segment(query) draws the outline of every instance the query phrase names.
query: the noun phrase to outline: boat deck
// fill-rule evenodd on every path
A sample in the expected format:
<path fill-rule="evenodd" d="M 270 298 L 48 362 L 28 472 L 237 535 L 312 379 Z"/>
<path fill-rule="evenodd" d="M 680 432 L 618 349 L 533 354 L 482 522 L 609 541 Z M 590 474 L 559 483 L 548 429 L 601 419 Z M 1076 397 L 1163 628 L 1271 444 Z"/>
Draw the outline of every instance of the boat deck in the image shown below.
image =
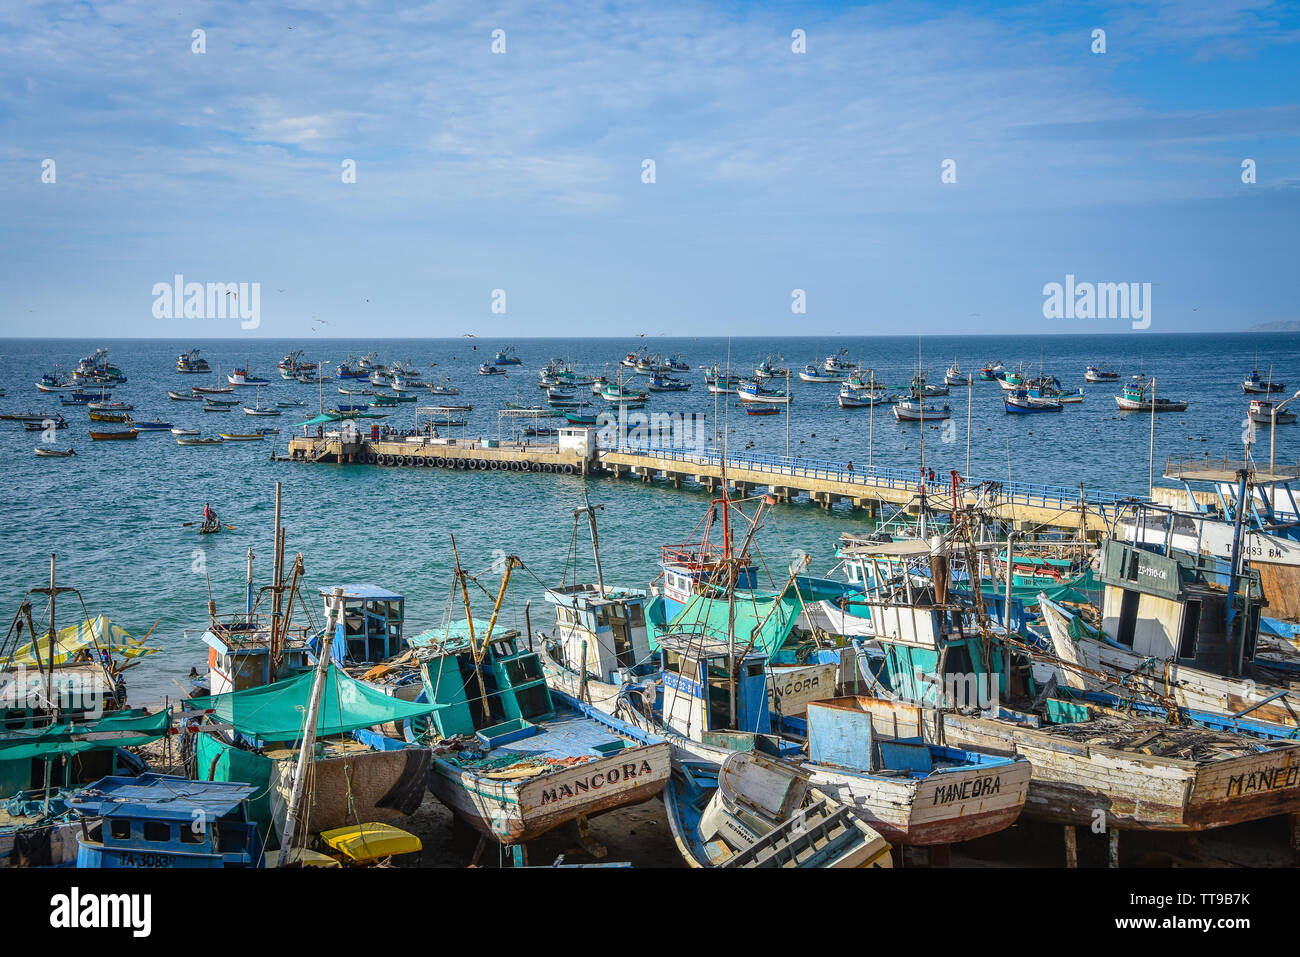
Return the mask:
<path fill-rule="evenodd" d="M 618 752 L 597 750 L 598 746 L 608 746 L 620 741 L 632 748 L 636 745 L 597 722 L 580 714 L 560 712 L 555 718 L 537 722 L 540 731 L 532 736 L 498 745 L 486 752 L 481 759 L 457 758 L 452 762 L 468 770 L 480 771 L 484 777 L 517 779 L 548 773 L 558 767 L 582 764 L 604 758 Z"/>

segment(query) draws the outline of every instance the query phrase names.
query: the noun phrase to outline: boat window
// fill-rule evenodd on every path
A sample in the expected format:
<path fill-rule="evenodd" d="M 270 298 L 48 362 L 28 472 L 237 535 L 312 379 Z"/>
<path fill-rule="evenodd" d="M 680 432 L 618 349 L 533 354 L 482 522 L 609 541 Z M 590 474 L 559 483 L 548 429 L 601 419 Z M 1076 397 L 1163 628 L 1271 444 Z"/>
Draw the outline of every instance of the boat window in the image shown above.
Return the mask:
<path fill-rule="evenodd" d="M 629 607 L 629 621 L 633 627 L 643 627 L 645 623 L 644 610 L 640 604 L 636 604 Z"/>
<path fill-rule="evenodd" d="M 129 820 L 121 820 L 113 819 L 110 825 L 110 835 L 115 840 L 129 840 L 131 836 L 131 824 Z"/>
<path fill-rule="evenodd" d="M 181 826 L 179 832 L 180 842 L 184 844 L 200 844 L 204 843 L 206 825 L 197 821 L 188 826 Z"/>
<path fill-rule="evenodd" d="M 155 842 L 166 842 L 171 840 L 172 834 L 172 826 L 168 823 L 153 821 L 145 821 L 143 824 L 143 836 L 146 841 Z"/>
<path fill-rule="evenodd" d="M 1178 658 L 1183 659 L 1193 659 L 1195 655 L 1202 601 L 1196 600 L 1190 600 L 1184 605 L 1178 651 Z"/>

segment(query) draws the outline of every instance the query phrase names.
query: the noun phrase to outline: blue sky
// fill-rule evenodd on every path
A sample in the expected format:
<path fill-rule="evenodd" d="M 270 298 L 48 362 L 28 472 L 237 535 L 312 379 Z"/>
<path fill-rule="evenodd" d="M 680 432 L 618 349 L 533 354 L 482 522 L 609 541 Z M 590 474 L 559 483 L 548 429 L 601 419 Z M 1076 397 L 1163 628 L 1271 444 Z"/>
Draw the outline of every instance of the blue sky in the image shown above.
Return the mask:
<path fill-rule="evenodd" d="M 683 335 L 1122 332 L 1127 320 L 1044 320 L 1042 286 L 1073 274 L 1083 282 L 1152 282 L 1152 333 L 1243 328 L 1255 323 L 1300 319 L 1296 261 L 1300 237 L 1300 11 L 1270 2 L 942 4 L 566 3 L 312 3 L 299 9 L 225 2 L 8 3 L 0 7 L 0 335 L 225 336 Z M 261 283 L 260 328 L 249 334 L 231 319 L 155 319 L 152 288 L 180 273 L 189 281 Z M 807 314 L 791 314 L 791 290 L 806 290 Z M 1241 182 L 1242 159 L 1255 160 L 1257 183 Z M 341 162 L 356 161 L 356 183 L 341 182 Z M 494 289 L 506 291 L 506 314 L 491 312 Z M 205 30 L 206 53 L 192 53 L 192 30 Z M 791 51 L 794 29 L 806 31 L 806 54 Z M 1106 52 L 1091 52 L 1095 28 L 1105 29 Z M 55 183 L 41 182 L 43 160 L 55 160 Z M 495 29 L 505 30 L 506 53 L 491 52 Z M 654 159 L 656 182 L 642 183 L 643 160 Z M 946 159 L 955 161 L 956 183 L 940 182 Z"/>

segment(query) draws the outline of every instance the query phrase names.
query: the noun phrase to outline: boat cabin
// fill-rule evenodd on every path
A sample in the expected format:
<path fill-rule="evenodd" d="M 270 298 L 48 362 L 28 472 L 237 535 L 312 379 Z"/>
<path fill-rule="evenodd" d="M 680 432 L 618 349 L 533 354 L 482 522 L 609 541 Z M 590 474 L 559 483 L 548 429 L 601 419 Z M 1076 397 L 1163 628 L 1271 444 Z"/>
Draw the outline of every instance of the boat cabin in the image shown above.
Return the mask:
<path fill-rule="evenodd" d="M 472 643 L 467 628 L 429 631 L 411 641 L 420 660 L 426 702 L 443 706 L 429 715 L 429 731 L 442 738 L 476 734 L 487 748 L 538 733 L 534 723 L 554 716 L 556 710 L 537 652 L 518 650 L 514 631 L 493 636 L 485 648 L 482 644 L 483 629 L 476 628 Z"/>
<path fill-rule="evenodd" d="M 278 640 L 278 648 L 271 649 L 271 616 L 250 613 L 231 616 L 224 620 L 214 619 L 202 639 L 209 647 L 209 692 L 213 695 L 267 685 L 275 681 L 293 677 L 311 668 L 305 626 L 292 626 Z"/>
<path fill-rule="evenodd" d="M 343 591 L 343 630 L 333 647 L 333 657 L 341 663 L 378 662 L 393 658 L 405 650 L 406 645 L 402 637 L 404 614 L 404 596 L 372 584 L 349 584 L 319 588 L 327 619 L 334 602 L 334 593 L 340 586 Z"/>
<path fill-rule="evenodd" d="M 1102 628 L 1114 641 L 1137 654 L 1160 660 L 1173 659 L 1216 674 L 1238 674 L 1253 661 L 1264 599 L 1259 572 L 1252 569 L 1240 576 L 1239 584 L 1231 599 L 1231 617 L 1229 613 L 1229 576 L 1215 558 L 1172 549 L 1159 552 L 1152 548 L 1109 539 L 1103 546 L 1099 577 L 1103 585 Z M 1240 643 L 1232 641 L 1228 631 L 1229 617 L 1242 622 Z"/>
<path fill-rule="evenodd" d="M 69 806 L 81 813 L 77 866 L 83 868 L 245 868 L 262 866 L 263 848 L 257 827 L 246 813 L 246 800 L 259 789 L 253 785 L 216 781 L 194 781 L 181 777 L 148 772 L 137 777 L 105 777 L 69 799 Z"/>
<path fill-rule="evenodd" d="M 658 664 L 653 662 L 645 611 L 648 594 L 640 590 L 605 588 L 604 592 L 595 584 L 576 584 L 547 590 L 544 597 L 555 607 L 555 625 L 551 636 L 558 644 L 562 663 L 576 671 L 584 671 L 612 684 L 620 684 L 625 673 L 650 673 Z"/>
<path fill-rule="evenodd" d="M 730 719 L 730 673 L 727 642 L 700 635 L 673 635 L 661 638 L 659 648 L 661 659 L 663 687 L 662 712 L 664 724 L 685 737 L 707 743 L 723 743 L 736 735 L 769 735 L 772 731 L 768 694 L 767 657 L 765 653 L 751 649 L 739 664 L 736 686 L 735 723 Z M 737 641 L 736 655 L 744 653 L 744 645 Z"/>

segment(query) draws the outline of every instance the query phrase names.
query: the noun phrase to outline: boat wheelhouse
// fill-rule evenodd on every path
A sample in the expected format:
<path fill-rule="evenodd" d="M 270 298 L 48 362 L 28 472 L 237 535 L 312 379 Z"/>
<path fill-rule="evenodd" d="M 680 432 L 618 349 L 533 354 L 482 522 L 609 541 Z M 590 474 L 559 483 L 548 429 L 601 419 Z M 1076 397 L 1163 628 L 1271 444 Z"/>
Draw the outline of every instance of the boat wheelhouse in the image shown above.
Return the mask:
<path fill-rule="evenodd" d="M 1285 391 L 1285 383 L 1272 381 L 1271 370 L 1267 378 L 1262 377 L 1257 369 L 1251 371 L 1245 378 L 1242 383 L 1243 392 L 1247 394 L 1266 394 L 1279 393 Z"/>
<path fill-rule="evenodd" d="M 250 868 L 263 866 L 263 849 L 258 829 L 247 813 L 247 801 L 257 790 L 251 785 L 219 781 L 197 781 L 178 776 L 148 772 L 137 777 L 106 776 L 69 799 L 68 806 L 80 815 L 77 868 Z"/>
<path fill-rule="evenodd" d="M 1135 375 L 1125 386 L 1121 395 L 1114 397 L 1121 411 L 1167 412 L 1186 411 L 1188 402 L 1151 395 L 1151 384 L 1141 375 Z"/>

